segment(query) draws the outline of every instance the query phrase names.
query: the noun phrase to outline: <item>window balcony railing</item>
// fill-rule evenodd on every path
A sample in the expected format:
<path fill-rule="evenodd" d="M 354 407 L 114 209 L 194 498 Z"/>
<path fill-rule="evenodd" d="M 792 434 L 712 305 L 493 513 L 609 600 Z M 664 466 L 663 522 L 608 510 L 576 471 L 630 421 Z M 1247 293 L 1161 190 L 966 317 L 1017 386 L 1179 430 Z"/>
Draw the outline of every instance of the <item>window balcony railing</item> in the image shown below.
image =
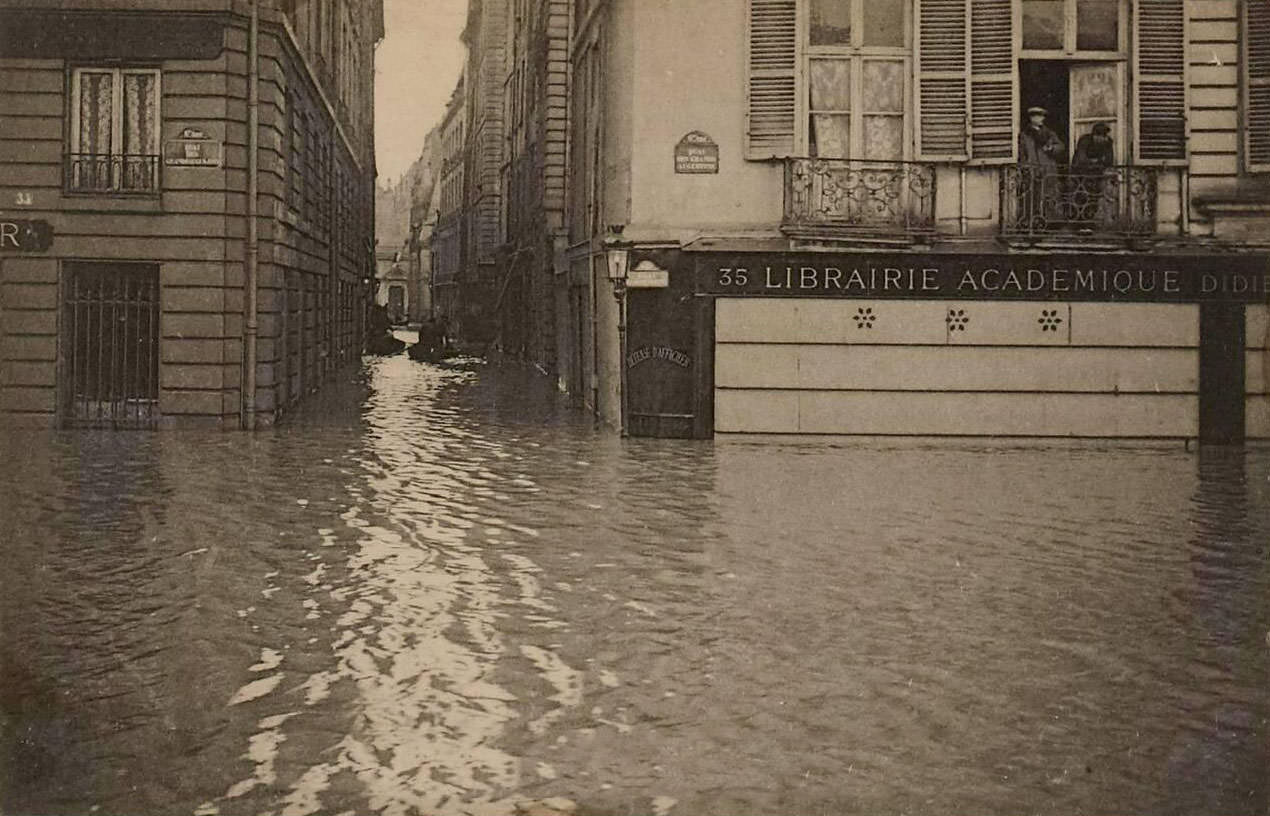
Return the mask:
<path fill-rule="evenodd" d="M 858 236 L 909 237 L 933 232 L 935 224 L 935 165 L 917 162 L 811 158 L 788 158 L 785 164 L 784 214 L 783 229 L 788 233 L 820 237 L 838 234 Z"/>
<path fill-rule="evenodd" d="M 1158 175 L 1154 168 L 1127 166 L 1110 167 L 1101 172 L 1078 172 L 1063 168 L 1055 170 L 1022 166 L 1005 166 L 1003 170 L 1001 186 L 1001 228 L 1004 237 L 1036 240 L 1063 236 L 1097 238 L 1133 238 L 1151 236 L 1157 231 L 1158 195 Z"/>
<path fill-rule="evenodd" d="M 77 193 L 125 193 L 144 194 L 157 192 L 159 188 L 159 156 L 148 154 L 89 154 L 73 153 L 67 155 L 65 166 L 65 182 L 67 191 Z"/>

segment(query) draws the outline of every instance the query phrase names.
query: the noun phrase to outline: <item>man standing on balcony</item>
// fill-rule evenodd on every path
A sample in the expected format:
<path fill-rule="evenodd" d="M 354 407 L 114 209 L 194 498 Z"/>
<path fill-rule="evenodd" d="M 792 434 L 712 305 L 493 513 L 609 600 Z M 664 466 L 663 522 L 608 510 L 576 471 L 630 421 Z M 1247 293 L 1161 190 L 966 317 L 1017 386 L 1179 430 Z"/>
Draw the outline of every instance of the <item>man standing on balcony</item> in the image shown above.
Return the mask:
<path fill-rule="evenodd" d="M 1083 230 L 1095 229 L 1101 215 L 1110 211 L 1104 204 L 1105 172 L 1115 164 L 1114 151 L 1109 125 L 1103 122 L 1094 124 L 1091 133 L 1083 135 L 1078 139 L 1072 160 L 1070 182 L 1072 186 L 1072 203 L 1077 227 Z"/>
<path fill-rule="evenodd" d="M 1020 184 L 1019 188 L 1020 206 L 1018 214 L 1021 227 L 1028 231 L 1043 231 L 1057 227 L 1059 190 L 1058 157 L 1065 155 L 1065 145 L 1055 132 L 1045 125 L 1047 110 L 1042 107 L 1031 107 L 1027 109 L 1028 121 L 1021 131 L 1019 137 Z"/>

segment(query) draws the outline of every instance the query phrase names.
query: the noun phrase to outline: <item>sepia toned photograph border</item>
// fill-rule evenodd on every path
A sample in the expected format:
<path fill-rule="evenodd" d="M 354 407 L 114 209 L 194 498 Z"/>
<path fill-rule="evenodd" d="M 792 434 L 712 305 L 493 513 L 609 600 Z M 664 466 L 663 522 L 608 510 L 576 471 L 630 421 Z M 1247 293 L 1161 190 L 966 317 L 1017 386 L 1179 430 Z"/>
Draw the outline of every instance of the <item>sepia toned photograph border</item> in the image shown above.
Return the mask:
<path fill-rule="evenodd" d="M 0 0 L 0 555 L 0 816 L 143 815 L 694 816 L 881 813 L 1270 813 L 1270 0 Z"/>

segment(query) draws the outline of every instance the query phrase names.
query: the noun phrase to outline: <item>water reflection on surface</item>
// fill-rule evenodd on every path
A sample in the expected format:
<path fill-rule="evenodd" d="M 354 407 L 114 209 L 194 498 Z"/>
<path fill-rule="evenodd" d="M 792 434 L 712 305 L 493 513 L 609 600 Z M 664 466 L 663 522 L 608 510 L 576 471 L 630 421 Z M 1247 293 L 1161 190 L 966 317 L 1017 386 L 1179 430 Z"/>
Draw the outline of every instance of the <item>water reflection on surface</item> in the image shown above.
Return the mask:
<path fill-rule="evenodd" d="M 539 376 L 470 361 L 432 367 L 400 356 L 376 361 L 272 430 L 258 434 L 2 434 L 0 537 L 6 558 L 0 612 L 0 813 L 507 814 L 519 800 L 569 797 L 583 814 L 1090 813 L 1262 813 L 1267 812 L 1270 452 L 1074 445 L 1044 446 L 855 442 L 836 445 L 618 440 L 566 409 Z"/>

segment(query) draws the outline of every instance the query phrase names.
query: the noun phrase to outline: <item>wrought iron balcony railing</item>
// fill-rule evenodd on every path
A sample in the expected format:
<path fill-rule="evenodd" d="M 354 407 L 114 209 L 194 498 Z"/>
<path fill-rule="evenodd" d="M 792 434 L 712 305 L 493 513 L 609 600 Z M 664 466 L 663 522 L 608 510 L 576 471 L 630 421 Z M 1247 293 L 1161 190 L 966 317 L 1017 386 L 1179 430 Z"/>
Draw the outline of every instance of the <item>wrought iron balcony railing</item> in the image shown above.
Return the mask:
<path fill-rule="evenodd" d="M 845 233 L 893 237 L 912 236 L 933 232 L 935 224 L 935 165 L 916 162 L 810 158 L 788 158 L 785 163 L 784 226 L 785 232 L 817 234 Z"/>
<path fill-rule="evenodd" d="M 1003 170 L 1001 186 L 1001 226 L 1004 237 L 1041 239 L 1060 235 L 1127 238 L 1148 236 L 1157 232 L 1158 178 L 1155 168 L 1128 166 L 1110 167 L 1101 172 L 1080 172 L 1067 169 L 1049 170 L 1027 166 L 1005 166 Z"/>
<path fill-rule="evenodd" d="M 73 153 L 67 155 L 65 166 L 65 182 L 67 191 L 79 193 L 156 193 L 159 189 L 159 156 L 148 154 L 91 154 Z"/>

